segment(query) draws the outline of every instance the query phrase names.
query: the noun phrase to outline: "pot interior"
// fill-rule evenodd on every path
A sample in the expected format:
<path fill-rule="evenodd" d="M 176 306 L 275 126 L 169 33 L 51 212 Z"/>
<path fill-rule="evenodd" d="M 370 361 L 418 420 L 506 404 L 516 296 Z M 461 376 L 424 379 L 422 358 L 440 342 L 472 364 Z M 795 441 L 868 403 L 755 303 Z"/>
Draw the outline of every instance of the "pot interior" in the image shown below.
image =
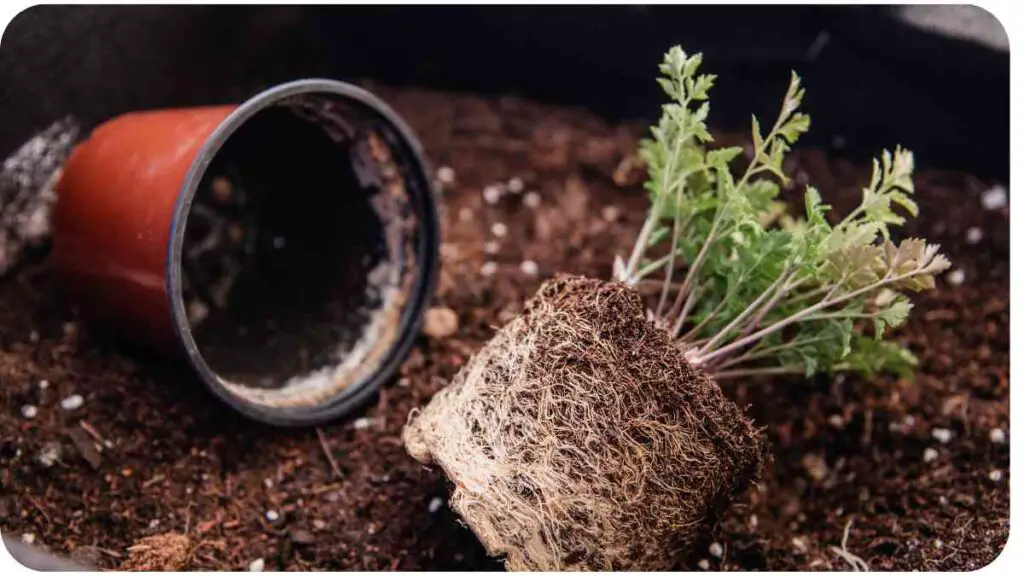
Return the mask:
<path fill-rule="evenodd" d="M 321 405 L 344 394 L 377 371 L 402 334 L 405 308 L 417 269 L 415 239 L 420 223 L 409 195 L 410 158 L 406 158 L 399 133 L 380 117 L 333 94 L 304 94 L 284 99 L 257 111 L 230 134 L 208 164 L 188 209 L 180 259 L 182 305 L 201 360 L 220 386 L 244 402 L 264 407 L 297 408 Z"/>

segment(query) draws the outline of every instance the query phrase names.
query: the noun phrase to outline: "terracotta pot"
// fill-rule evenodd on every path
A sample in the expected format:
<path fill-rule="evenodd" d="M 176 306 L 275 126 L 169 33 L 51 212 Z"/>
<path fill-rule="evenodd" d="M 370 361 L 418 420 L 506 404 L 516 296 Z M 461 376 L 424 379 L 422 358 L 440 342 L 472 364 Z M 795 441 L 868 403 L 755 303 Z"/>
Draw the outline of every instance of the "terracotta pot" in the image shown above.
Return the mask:
<path fill-rule="evenodd" d="M 401 119 L 373 95 L 353 86 L 329 80 L 302 80 L 271 88 L 241 105 L 129 113 L 101 125 L 71 153 L 57 186 L 58 200 L 54 222 L 54 264 L 68 291 L 93 319 L 129 339 L 184 355 L 212 392 L 249 417 L 275 424 L 313 424 L 345 414 L 374 392 L 395 370 L 411 346 L 435 281 L 439 232 L 430 181 L 419 143 Z"/>

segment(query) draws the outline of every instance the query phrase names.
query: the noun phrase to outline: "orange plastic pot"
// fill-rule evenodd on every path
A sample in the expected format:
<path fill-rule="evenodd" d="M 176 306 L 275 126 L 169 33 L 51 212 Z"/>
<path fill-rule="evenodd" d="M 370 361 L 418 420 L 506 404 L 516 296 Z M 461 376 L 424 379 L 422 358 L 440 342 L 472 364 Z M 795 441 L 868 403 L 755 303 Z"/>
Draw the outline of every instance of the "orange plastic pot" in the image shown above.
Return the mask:
<path fill-rule="evenodd" d="M 215 395 L 246 415 L 275 425 L 314 424 L 344 415 L 370 396 L 396 369 L 417 335 L 421 315 L 434 288 L 438 247 L 437 221 L 430 181 L 419 143 L 401 119 L 374 95 L 350 85 L 330 80 L 302 80 L 272 88 L 239 105 L 129 113 L 100 125 L 70 155 L 57 186 L 53 263 L 67 290 L 89 317 L 125 338 L 183 356 Z"/>

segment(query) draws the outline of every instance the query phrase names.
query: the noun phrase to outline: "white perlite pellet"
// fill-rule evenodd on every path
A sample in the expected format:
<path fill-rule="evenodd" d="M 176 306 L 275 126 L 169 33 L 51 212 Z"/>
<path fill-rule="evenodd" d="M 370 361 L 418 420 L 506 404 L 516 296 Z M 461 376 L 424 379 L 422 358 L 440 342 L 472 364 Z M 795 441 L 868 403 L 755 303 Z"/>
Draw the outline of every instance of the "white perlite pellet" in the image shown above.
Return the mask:
<path fill-rule="evenodd" d="M 21 413 L 23 417 L 27 419 L 31 419 L 35 417 L 38 413 L 37 407 L 33 405 L 25 405 L 21 407 Z"/>
<path fill-rule="evenodd" d="M 371 427 L 373 423 L 371 419 L 363 417 L 353 421 L 352 427 L 356 430 L 363 430 L 367 429 Z"/>
<path fill-rule="evenodd" d="M 998 482 L 1002 480 L 1002 472 L 997 469 L 993 470 L 989 473 L 989 478 L 994 482 Z"/>
<path fill-rule="evenodd" d="M 257 572 L 263 572 L 265 565 L 265 561 L 263 558 L 259 558 L 252 561 L 248 566 L 248 571 Z"/>
<path fill-rule="evenodd" d="M 933 448 L 929 447 L 924 450 L 923 454 L 923 458 L 924 462 L 929 463 L 934 461 L 939 457 L 938 451 Z"/>
<path fill-rule="evenodd" d="M 1002 185 L 997 185 L 982 193 L 981 198 L 982 206 L 987 210 L 998 210 L 1005 207 L 1008 203 L 1008 195 L 1006 190 Z"/>
<path fill-rule="evenodd" d="M 22 541 L 27 544 L 33 544 L 35 541 L 35 535 L 32 533 L 24 533 L 21 538 Z"/>
<path fill-rule="evenodd" d="M 698 561 L 698 565 L 701 570 L 705 570 L 706 571 L 710 569 L 710 564 L 708 560 L 706 559 L 702 559 Z"/>
<path fill-rule="evenodd" d="M 938 441 L 942 444 L 946 444 L 952 440 L 953 434 L 951 430 L 943 428 L 934 428 L 931 432 L 933 438 Z"/>
<path fill-rule="evenodd" d="M 428 509 L 431 514 L 435 513 L 441 509 L 444 504 L 443 498 L 437 497 L 433 497 L 430 501 L 428 505 Z"/>
<path fill-rule="evenodd" d="M 501 189 L 494 185 L 488 185 L 483 190 L 483 197 L 486 203 L 491 204 L 496 204 L 500 201 L 502 194 Z"/>
<path fill-rule="evenodd" d="M 510 192 L 514 194 L 518 194 L 522 192 L 524 188 L 523 180 L 517 177 L 513 177 L 507 182 L 507 187 Z"/>
<path fill-rule="evenodd" d="M 997 444 L 1005 444 L 1006 440 L 1006 436 L 1004 431 L 999 428 L 995 428 L 989 431 L 989 438 L 992 443 Z"/>
<path fill-rule="evenodd" d="M 84 400 L 82 396 L 78 394 L 74 394 L 61 400 L 60 404 L 63 409 L 67 411 L 71 411 L 79 408 L 84 405 Z"/>
<path fill-rule="evenodd" d="M 60 460 L 62 451 L 60 444 L 55 442 L 48 442 L 37 455 L 37 459 L 40 464 L 47 468 L 49 468 L 56 464 L 56 462 Z"/>
<path fill-rule="evenodd" d="M 497 270 L 497 264 L 492 261 L 488 261 L 483 264 L 480 271 L 481 275 L 485 276 L 490 276 L 494 274 Z"/>
<path fill-rule="evenodd" d="M 959 269 L 955 269 L 948 273 L 946 278 L 948 283 L 954 286 L 958 286 L 964 283 L 965 278 L 965 274 L 963 270 Z"/>
<path fill-rule="evenodd" d="M 792 545 L 798 553 L 802 554 L 807 552 L 807 543 L 804 537 L 794 537 L 791 541 Z"/>
<path fill-rule="evenodd" d="M 499 238 L 505 237 L 508 231 L 507 227 L 504 223 L 496 222 L 491 227 L 491 231 L 493 235 Z"/>
<path fill-rule="evenodd" d="M 526 260 L 521 263 L 520 268 L 523 273 L 532 276 L 536 276 L 539 272 L 539 268 L 535 261 L 530 260 Z"/>
<path fill-rule="evenodd" d="M 713 542 L 709 547 L 709 552 L 713 557 L 718 558 L 722 558 L 724 550 L 721 544 L 717 542 Z"/>
<path fill-rule="evenodd" d="M 967 243 L 972 245 L 977 244 L 982 240 L 983 236 L 983 232 L 981 228 L 975 226 L 970 228 L 966 231 L 965 238 Z"/>
<path fill-rule="evenodd" d="M 267 520 L 272 522 L 277 521 L 280 517 L 279 513 L 274 510 L 268 510 L 264 513 Z"/>
<path fill-rule="evenodd" d="M 607 222 L 613 222 L 617 220 L 619 216 L 619 210 L 615 205 L 605 206 L 602 210 L 602 215 L 603 219 Z"/>
<path fill-rule="evenodd" d="M 440 183 L 445 185 L 449 185 L 453 183 L 455 179 L 455 171 L 451 167 L 447 166 L 441 166 L 437 172 L 437 179 Z"/>
<path fill-rule="evenodd" d="M 540 206 L 541 202 L 541 196 L 536 192 L 532 191 L 525 194 L 523 198 L 523 203 L 527 208 L 534 209 Z"/>
<path fill-rule="evenodd" d="M 41 380 L 38 384 L 40 390 L 45 390 L 49 387 L 49 383 L 48 380 L 43 379 L 45 380 Z"/>
<path fill-rule="evenodd" d="M 484 246 L 485 253 L 493 255 L 493 254 L 497 254 L 500 250 L 501 246 L 499 242 L 495 241 L 488 241 Z"/>

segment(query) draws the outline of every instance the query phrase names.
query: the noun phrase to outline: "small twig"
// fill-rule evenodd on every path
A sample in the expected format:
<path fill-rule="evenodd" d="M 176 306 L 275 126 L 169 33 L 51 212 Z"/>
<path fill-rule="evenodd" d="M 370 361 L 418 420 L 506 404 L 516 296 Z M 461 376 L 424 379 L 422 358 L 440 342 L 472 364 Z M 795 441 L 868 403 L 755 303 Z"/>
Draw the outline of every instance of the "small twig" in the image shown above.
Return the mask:
<path fill-rule="evenodd" d="M 338 479 L 342 479 L 343 475 L 328 445 L 327 440 L 321 428 L 317 427 L 316 430 L 321 446 L 333 472 Z"/>
<path fill-rule="evenodd" d="M 99 432 L 86 421 L 84 420 L 79 421 L 79 426 L 91 437 L 99 444 L 100 450 L 106 449 L 106 442 L 104 438 L 99 434 Z"/>
<path fill-rule="evenodd" d="M 873 424 L 873 409 L 868 409 L 865 414 L 864 428 L 861 440 L 863 446 L 867 446 L 871 443 Z"/>
<path fill-rule="evenodd" d="M 338 483 L 329 484 L 323 485 L 316 487 L 309 491 L 304 493 L 305 494 L 311 496 L 317 496 L 340 488 L 342 486 Z"/>
<path fill-rule="evenodd" d="M 158 474 L 142 483 L 142 487 L 147 488 L 161 481 L 165 478 L 165 474 Z"/>
<path fill-rule="evenodd" d="M 851 527 L 854 519 L 850 518 L 845 527 L 840 547 L 831 546 L 830 549 L 849 564 L 853 569 L 853 571 L 871 571 L 866 562 L 860 557 L 848 551 L 847 544 Z"/>
<path fill-rule="evenodd" d="M 111 550 L 96 546 L 88 546 L 87 548 L 91 549 L 115 559 L 119 559 L 123 558 L 123 555 L 117 552 Z"/>
<path fill-rule="evenodd" d="M 43 508 L 35 499 L 30 496 L 25 496 L 29 501 L 41 514 L 48 524 L 51 522 L 50 518 L 46 512 Z"/>

